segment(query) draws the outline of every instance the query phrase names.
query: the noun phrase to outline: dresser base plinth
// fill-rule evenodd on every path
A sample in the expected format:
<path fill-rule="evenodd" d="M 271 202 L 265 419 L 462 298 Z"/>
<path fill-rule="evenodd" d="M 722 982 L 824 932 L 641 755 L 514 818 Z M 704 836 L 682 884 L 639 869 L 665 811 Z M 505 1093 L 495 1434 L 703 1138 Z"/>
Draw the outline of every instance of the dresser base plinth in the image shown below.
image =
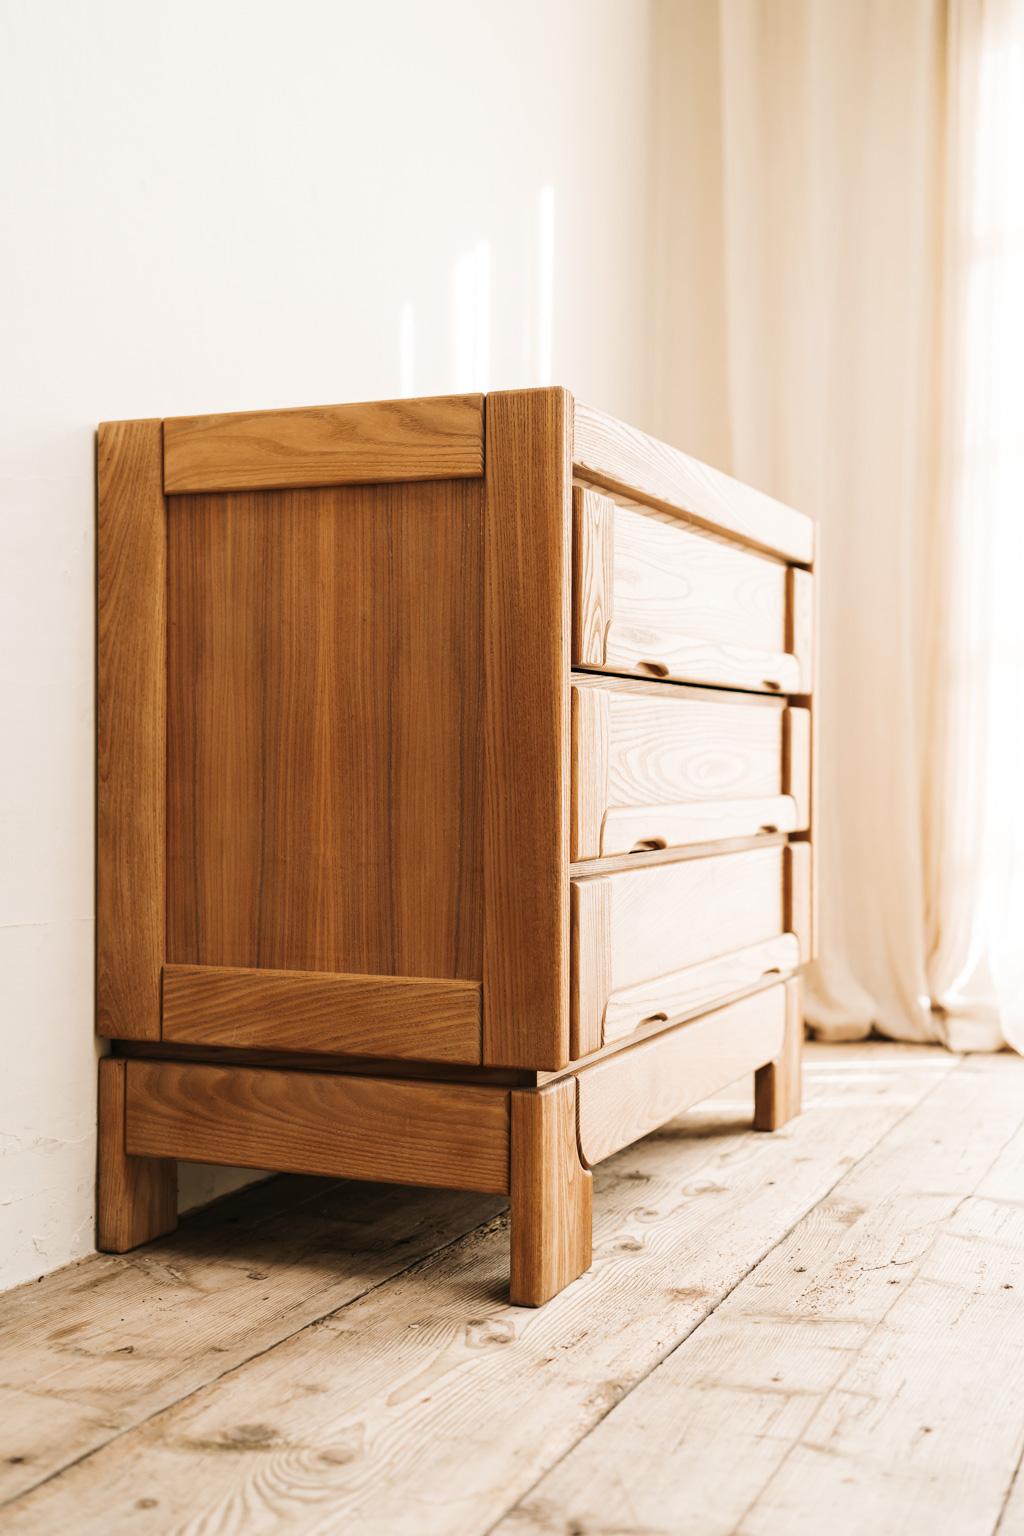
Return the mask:
<path fill-rule="evenodd" d="M 175 1230 L 177 1223 L 177 1167 L 174 1159 L 133 1156 L 126 1151 L 126 1099 L 128 1062 L 107 1057 L 99 1062 L 99 1077 L 96 1246 L 100 1251 L 122 1253 Z"/>
<path fill-rule="evenodd" d="M 798 1113 L 802 1027 L 799 981 L 792 979 L 766 988 L 536 1086 L 400 1077 L 254 1064 L 249 1052 L 244 1062 L 211 1062 L 137 1054 L 100 1063 L 99 1247 L 120 1253 L 173 1229 L 176 1160 L 504 1194 L 510 1197 L 510 1301 L 517 1306 L 541 1306 L 586 1272 L 592 1260 L 592 1165 L 749 1072 L 756 1076 L 756 1127 L 771 1130 Z"/>

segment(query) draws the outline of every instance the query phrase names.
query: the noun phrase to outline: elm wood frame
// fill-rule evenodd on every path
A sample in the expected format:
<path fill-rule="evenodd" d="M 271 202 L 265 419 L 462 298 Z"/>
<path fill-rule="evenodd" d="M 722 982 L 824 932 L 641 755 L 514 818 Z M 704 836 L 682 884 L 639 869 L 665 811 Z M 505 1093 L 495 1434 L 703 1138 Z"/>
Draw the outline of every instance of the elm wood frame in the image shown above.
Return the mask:
<path fill-rule="evenodd" d="M 570 1043 L 569 722 L 573 471 L 789 562 L 810 563 L 809 524 L 795 513 L 580 405 L 559 388 L 470 397 L 106 425 L 99 430 L 98 639 L 98 1031 L 153 1062 L 112 1060 L 101 1063 L 100 1244 L 121 1251 L 173 1225 L 174 1158 L 247 1163 L 243 1118 L 201 1150 L 198 1125 L 184 1115 L 156 1141 L 146 1093 L 200 1069 L 188 1052 L 233 1047 L 207 1078 L 226 1102 L 247 1086 L 256 1104 L 312 1075 L 273 1064 L 286 1053 L 312 1068 L 330 1051 L 330 1083 L 345 1084 L 346 1109 L 416 1090 L 429 1156 L 418 1150 L 423 1181 L 441 1181 L 467 1105 L 493 1121 L 484 1175 L 470 1158 L 467 1187 L 494 1188 L 496 1159 L 507 1156 L 505 1182 L 513 1207 L 513 1296 L 529 1305 L 546 1299 L 589 1263 L 590 1182 L 567 1107 L 580 1097 Z M 264 575 L 267 551 L 247 531 L 259 506 L 292 516 L 292 537 L 319 571 L 333 550 L 325 526 L 339 509 L 376 539 L 375 519 L 395 519 L 403 580 L 425 561 L 424 589 L 452 593 L 466 585 L 463 610 L 442 615 L 446 649 L 430 650 L 432 627 L 426 620 L 398 658 L 409 681 L 388 682 L 426 731 L 437 703 L 411 679 L 410 647 L 426 682 L 447 690 L 440 704 L 479 750 L 475 766 L 443 760 L 426 792 L 409 779 L 426 807 L 457 780 L 466 804 L 428 850 L 441 872 L 429 903 L 416 898 L 396 930 L 371 917 L 369 931 L 316 930 L 298 961 L 289 952 L 296 935 L 250 919 L 236 923 L 217 890 L 184 902 L 179 859 L 204 835 L 201 823 L 182 829 L 182 786 L 194 764 L 168 726 L 168 708 L 212 716 L 223 699 L 197 703 L 179 673 L 181 637 L 196 616 L 210 627 L 206 643 L 228 661 L 227 698 L 254 684 L 220 622 L 238 565 L 271 625 L 303 587 L 299 576 Z M 331 1143 L 331 1119 L 306 1108 L 312 1139 L 296 1153 L 291 1111 L 259 1125 L 257 1165 L 397 1179 L 415 1175 L 367 1125 L 361 1162 Z M 747 1067 L 763 1074 L 763 1119 L 784 1114 L 799 1058 L 766 1022 Z M 646 1041 L 634 1036 L 600 1061 L 627 1089 Z M 291 730 L 285 683 L 306 681 L 299 648 L 279 666 L 277 730 Z M 312 847 L 342 836 L 338 807 L 316 805 L 308 827 Z M 400 611 L 365 591 L 371 641 L 391 634 Z M 210 530 L 223 513 L 240 532 L 230 558 L 208 561 Z M 382 843 L 378 914 L 403 905 Z M 203 910 L 216 938 L 214 957 L 199 953 Z M 288 827 L 293 803 L 283 791 L 273 813 Z M 637 856 L 633 867 L 679 857 L 679 851 Z M 456 686 L 447 679 L 451 656 L 468 667 Z M 212 794 L 223 764 L 203 767 Z M 461 863 L 444 861 L 453 846 L 470 850 Z"/>
<path fill-rule="evenodd" d="M 364 976 L 363 1006 L 346 1009 L 353 1037 L 335 1039 L 337 1050 L 366 1049 L 383 1056 L 411 1054 L 401 1018 L 386 1030 L 395 978 L 474 982 L 486 996 L 474 1059 L 491 1065 L 554 1069 L 568 1063 L 568 516 L 573 401 L 561 388 L 489 396 L 485 448 L 483 402 L 478 396 L 209 418 L 104 424 L 99 430 L 98 631 L 98 1033 L 115 1039 L 169 1039 L 160 990 L 165 965 L 302 972 L 293 982 L 308 997 L 317 981 L 352 973 Z M 252 546 L 243 494 L 294 495 L 304 564 L 325 559 L 325 539 L 305 530 L 325 515 L 312 482 L 372 498 L 339 503 L 348 516 L 384 517 L 397 497 L 412 512 L 400 532 L 419 540 L 423 590 L 456 590 L 465 571 L 478 573 L 443 647 L 421 669 L 436 691 L 398 682 L 397 714 L 415 711 L 422 752 L 405 752 L 407 783 L 394 786 L 413 845 L 397 861 L 426 870 L 410 899 L 389 865 L 377 878 L 377 907 L 355 935 L 333 934 L 295 959 L 297 916 L 287 911 L 290 934 L 245 909 L 237 885 L 261 892 L 268 852 L 255 834 L 214 881 L 182 883 L 182 861 L 208 849 L 235 812 L 224 785 L 232 767 L 253 802 L 261 741 L 251 739 L 255 706 L 236 697 L 259 692 L 260 633 L 244 606 L 278 621 L 299 578 L 285 579 L 275 608 L 258 585 L 270 551 Z M 468 557 L 451 533 L 449 567 L 434 566 L 438 519 L 418 515 L 447 496 L 452 527 L 480 528 Z M 195 649 L 194 626 L 225 675 L 181 681 L 171 645 Z M 347 807 L 314 805 L 305 812 L 312 846 L 338 846 Z M 390 805 L 382 801 L 370 835 L 346 863 L 373 869 L 392 840 Z M 424 1059 L 465 1059 L 465 997 L 453 997 L 452 1041 L 415 1043 Z M 443 732 L 432 722 L 451 653 L 466 670 Z M 301 1049 L 309 1010 L 297 1004 L 278 1016 L 281 1035 L 262 1044 Z M 271 813 L 257 805 L 264 842 L 292 814 L 297 798 L 278 783 Z M 285 686 L 309 659 L 293 643 L 289 674 L 279 662 L 276 732 L 289 729 Z M 453 789 L 468 802 L 458 824 L 422 841 Z M 383 747 L 366 772 L 355 820 L 367 823 L 368 783 L 394 777 Z M 398 608 L 415 579 L 416 560 L 408 556 L 401 589 L 371 639 L 398 627 Z M 241 710 L 241 729 L 211 736 L 208 720 L 231 704 Z M 425 789 L 419 782 L 442 737 L 462 760 L 443 762 Z M 390 683 L 384 668 L 358 702 L 373 715 L 368 697 Z M 206 749 L 194 733 L 204 727 L 229 761 Z M 177 697 L 180 729 L 169 737 L 168 717 Z M 295 880 L 281 892 L 286 907 L 297 905 Z M 551 951 L 550 966 L 535 965 L 538 943 Z M 373 976 L 388 996 L 374 1004 L 369 991 Z M 234 519 L 235 529 L 210 528 L 213 516 Z M 270 849 L 279 883 L 288 862 Z M 446 935 L 455 932 L 462 948 L 448 955 Z M 418 639 L 424 645 L 435 627 L 423 620 Z M 235 1022 L 251 1028 L 250 1014 L 240 1007 Z M 258 504 L 283 515 L 281 500 Z"/>
<path fill-rule="evenodd" d="M 481 985 L 477 982 L 206 966 L 164 965 L 163 970 L 163 1041 L 254 1049 L 277 1044 L 284 1033 L 292 1050 L 333 1051 L 466 1064 L 479 1062 Z"/>

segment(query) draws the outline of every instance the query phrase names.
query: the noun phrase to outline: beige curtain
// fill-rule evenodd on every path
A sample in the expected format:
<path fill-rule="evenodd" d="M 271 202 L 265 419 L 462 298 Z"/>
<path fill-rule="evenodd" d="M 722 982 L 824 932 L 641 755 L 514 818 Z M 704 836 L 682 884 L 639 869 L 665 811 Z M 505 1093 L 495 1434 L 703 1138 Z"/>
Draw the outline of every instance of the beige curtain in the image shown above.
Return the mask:
<path fill-rule="evenodd" d="M 662 0 L 656 9 L 658 163 L 655 184 L 660 354 L 657 431 L 816 516 L 822 524 L 821 959 L 809 989 L 808 1020 L 826 1038 L 857 1038 L 873 1028 L 903 1039 L 940 1039 L 960 1049 L 1024 1043 L 1024 594 L 1021 241 L 1022 101 L 1021 0 Z"/>

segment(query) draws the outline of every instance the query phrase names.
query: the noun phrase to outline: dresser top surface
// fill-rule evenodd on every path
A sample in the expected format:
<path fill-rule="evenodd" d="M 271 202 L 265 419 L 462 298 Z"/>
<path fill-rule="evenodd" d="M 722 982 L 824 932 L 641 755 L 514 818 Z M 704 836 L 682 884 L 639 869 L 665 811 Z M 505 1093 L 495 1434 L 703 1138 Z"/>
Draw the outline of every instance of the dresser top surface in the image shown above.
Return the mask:
<path fill-rule="evenodd" d="M 478 393 L 171 417 L 163 420 L 164 490 L 166 495 L 401 480 L 481 478 L 488 472 L 487 396 Z M 797 564 L 813 565 L 816 530 L 813 519 L 612 415 L 581 402 L 561 386 L 538 389 L 492 392 L 492 397 L 532 399 L 547 395 L 564 414 L 573 473 L 591 483 L 638 499 Z M 100 434 L 116 433 L 121 423 L 105 423 Z"/>

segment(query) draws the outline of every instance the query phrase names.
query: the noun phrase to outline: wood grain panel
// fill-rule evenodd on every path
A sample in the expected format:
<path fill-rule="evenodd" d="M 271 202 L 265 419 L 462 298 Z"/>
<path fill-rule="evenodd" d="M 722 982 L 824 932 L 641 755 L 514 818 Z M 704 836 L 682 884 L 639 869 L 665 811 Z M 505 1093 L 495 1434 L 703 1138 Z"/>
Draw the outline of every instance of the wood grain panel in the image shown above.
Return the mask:
<path fill-rule="evenodd" d="M 98 1087 L 97 1198 L 96 1247 L 103 1252 L 122 1253 L 175 1229 L 177 1222 L 177 1169 L 175 1161 L 163 1158 L 144 1158 L 128 1155 L 125 1144 L 127 1062 L 106 1057 L 99 1062 Z"/>
<path fill-rule="evenodd" d="M 786 650 L 786 567 L 753 551 L 697 530 L 679 518 L 628 503 L 613 503 L 613 599 L 607 619 L 623 626 L 682 635 L 694 641 L 771 653 Z"/>
<path fill-rule="evenodd" d="M 744 1075 L 776 1057 L 782 1045 L 786 1010 L 785 987 L 778 984 L 656 1036 L 582 1070 L 578 1074 L 580 1152 L 586 1166 L 592 1166 Z"/>
<path fill-rule="evenodd" d="M 787 651 L 792 604 L 787 601 L 787 567 L 719 536 L 711 536 L 682 519 L 621 498 L 614 500 L 577 486 L 574 491 L 574 580 L 573 663 L 578 666 L 764 691 L 799 692 L 802 687 L 801 661 Z"/>
<path fill-rule="evenodd" d="M 541 1306 L 590 1267 L 592 1255 L 592 1174 L 581 1165 L 577 1141 L 575 1080 L 569 1079 L 537 1092 L 513 1091 L 511 1098 L 511 1254 L 510 1299 L 512 1305 Z"/>
<path fill-rule="evenodd" d="M 472 1064 L 480 1059 L 480 983 L 447 980 L 194 966 L 166 966 L 163 981 L 163 1039 L 170 1041 L 235 1047 L 346 1053 Z"/>
<path fill-rule="evenodd" d="M 568 953 L 569 774 L 570 470 L 571 398 L 561 389 L 546 389 L 488 395 L 485 563 L 484 847 L 485 853 L 483 1060 L 490 1064 L 555 1070 L 569 1060 Z"/>
<path fill-rule="evenodd" d="M 607 880 L 611 894 L 611 956 L 613 991 L 618 990 L 786 932 L 783 905 L 783 849 L 773 846 L 744 853 L 723 855 L 597 878 Z"/>
<path fill-rule="evenodd" d="M 573 881 L 574 940 L 572 980 L 575 1035 L 581 1053 L 605 1043 L 609 1010 L 614 1033 L 625 1034 L 661 1014 L 667 1021 L 700 1001 L 711 1002 L 751 982 L 779 963 L 777 954 L 755 971 L 766 949 L 785 933 L 784 847 L 767 847 Z M 743 960 L 736 957 L 736 951 L 751 951 Z"/>
<path fill-rule="evenodd" d="M 165 421 L 163 481 L 166 493 L 286 488 L 473 477 L 483 475 L 483 397 L 479 394 L 173 418 Z"/>
<path fill-rule="evenodd" d="M 786 831 L 799 824 L 796 808 L 785 801 L 783 777 L 783 709 L 779 702 L 701 690 L 574 676 L 572 686 L 573 760 L 573 859 L 755 834 L 767 828 Z"/>
<path fill-rule="evenodd" d="M 371 1180 L 506 1193 L 509 1186 L 509 1091 L 461 1084 L 415 1082 L 253 1068 L 207 1066 L 134 1060 L 127 1063 L 127 1148 L 131 1154 Z"/>
<path fill-rule="evenodd" d="M 102 1035 L 158 1039 L 160 1031 L 160 971 L 165 951 L 166 510 L 161 487 L 161 429 L 158 420 L 103 423 L 98 432 L 97 651 L 97 1031 Z"/>
<path fill-rule="evenodd" d="M 802 564 L 809 564 L 813 557 L 813 523 L 810 518 L 602 412 L 575 401 L 573 462 L 580 474 L 600 484 L 635 495 L 674 512 L 684 513 L 693 521 Z"/>
<path fill-rule="evenodd" d="M 471 980 L 481 978 L 481 481 L 177 497 L 169 525 L 169 866 L 168 963 Z"/>

